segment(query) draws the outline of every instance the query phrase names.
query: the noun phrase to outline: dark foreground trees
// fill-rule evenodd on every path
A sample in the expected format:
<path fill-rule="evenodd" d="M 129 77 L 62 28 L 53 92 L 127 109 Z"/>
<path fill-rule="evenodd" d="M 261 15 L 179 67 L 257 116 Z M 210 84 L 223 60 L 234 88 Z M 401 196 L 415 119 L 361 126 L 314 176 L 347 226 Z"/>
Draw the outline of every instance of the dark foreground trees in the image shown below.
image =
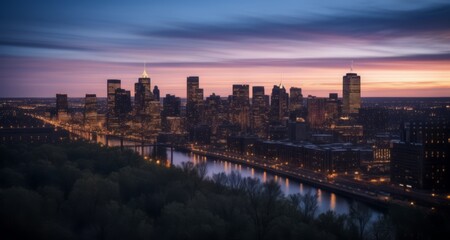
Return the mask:
<path fill-rule="evenodd" d="M 197 166 L 187 163 L 179 168 L 168 168 L 146 162 L 139 156 L 131 152 L 79 142 L 56 145 L 16 145 L 0 146 L 0 228 L 2 239 L 280 239 L 437 239 L 448 234 L 449 220 L 446 214 L 425 214 L 418 210 L 395 208 L 388 215 L 370 219 L 371 214 L 361 205 L 353 205 L 349 215 L 338 215 L 333 212 L 318 214 L 316 197 L 312 193 L 285 197 L 275 182 L 262 183 L 254 179 L 242 177 L 236 173 L 215 175 L 210 179 L 206 177 L 204 165 Z"/>

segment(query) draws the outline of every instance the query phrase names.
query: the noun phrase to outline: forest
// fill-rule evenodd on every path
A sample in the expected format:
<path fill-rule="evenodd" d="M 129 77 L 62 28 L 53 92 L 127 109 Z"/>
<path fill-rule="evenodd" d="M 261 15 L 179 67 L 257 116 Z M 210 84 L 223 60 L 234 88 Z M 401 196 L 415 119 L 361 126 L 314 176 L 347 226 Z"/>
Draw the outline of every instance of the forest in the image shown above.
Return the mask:
<path fill-rule="evenodd" d="M 208 239 L 356 239 L 446 239 L 450 232 L 449 214 L 436 211 L 424 211 L 417 207 L 408 208 L 393 206 L 383 215 L 374 219 L 369 209 L 363 204 L 353 203 L 348 214 L 340 215 L 333 212 L 318 213 L 316 196 L 312 193 L 284 196 L 278 184 L 272 181 L 263 183 L 256 179 L 242 177 L 238 173 L 220 174 L 208 178 L 205 164 L 194 165 L 189 162 L 177 167 L 168 167 L 147 161 L 136 153 L 79 141 L 54 144 L 35 145 L 31 144 L 0 145 L 0 228 L 2 239 Z"/>

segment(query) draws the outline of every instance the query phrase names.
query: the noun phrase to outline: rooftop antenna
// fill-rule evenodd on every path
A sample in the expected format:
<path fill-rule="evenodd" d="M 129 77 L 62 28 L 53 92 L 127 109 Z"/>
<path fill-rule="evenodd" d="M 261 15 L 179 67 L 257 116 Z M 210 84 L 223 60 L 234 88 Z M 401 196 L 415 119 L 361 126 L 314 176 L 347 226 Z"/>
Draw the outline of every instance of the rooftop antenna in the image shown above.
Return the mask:
<path fill-rule="evenodd" d="M 146 71 L 146 62 L 144 62 L 144 72 L 143 70 L 142 77 L 144 78 L 148 78 L 148 75 Z"/>
<path fill-rule="evenodd" d="M 353 63 L 354 63 L 352 59 L 351 61 L 350 72 L 353 72 Z"/>

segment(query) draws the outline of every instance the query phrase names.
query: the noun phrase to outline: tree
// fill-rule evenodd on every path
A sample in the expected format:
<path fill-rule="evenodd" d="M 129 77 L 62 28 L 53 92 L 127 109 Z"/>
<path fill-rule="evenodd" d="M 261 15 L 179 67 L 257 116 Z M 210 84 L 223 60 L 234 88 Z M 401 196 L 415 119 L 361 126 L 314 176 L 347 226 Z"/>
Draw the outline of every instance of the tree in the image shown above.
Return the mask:
<path fill-rule="evenodd" d="M 361 204 L 362 203 L 353 202 L 350 207 L 349 214 L 351 223 L 355 225 L 358 228 L 359 238 L 363 240 L 367 225 L 372 217 L 372 213 L 370 209 L 365 205 Z"/>
<path fill-rule="evenodd" d="M 294 194 L 289 196 L 290 203 L 298 210 L 303 218 L 306 222 L 310 222 L 314 219 L 317 209 L 318 209 L 317 194 L 312 195 L 310 191 L 303 195 L 299 194 L 301 193 Z"/>
<path fill-rule="evenodd" d="M 391 220 L 385 215 L 379 215 L 377 219 L 371 226 L 370 233 L 372 238 L 376 240 L 387 240 L 394 239 L 394 237 Z"/>

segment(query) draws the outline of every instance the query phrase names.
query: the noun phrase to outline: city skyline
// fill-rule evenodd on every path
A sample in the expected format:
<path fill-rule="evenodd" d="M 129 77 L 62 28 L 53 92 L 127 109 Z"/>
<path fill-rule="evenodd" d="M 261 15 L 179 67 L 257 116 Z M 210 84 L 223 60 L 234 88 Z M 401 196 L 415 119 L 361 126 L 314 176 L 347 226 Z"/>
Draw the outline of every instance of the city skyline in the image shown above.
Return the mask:
<path fill-rule="evenodd" d="M 82 2 L 74 4 L 49 1 L 45 3 L 26 3 L 16 1 L 8 4 L 1 10 L 0 77 L 3 86 L 0 90 L 0 97 L 53 97 L 55 92 L 66 93 L 71 97 L 82 97 L 87 93 L 95 94 L 99 97 L 106 97 L 104 86 L 106 79 L 122 79 L 122 88 L 129 90 L 134 96 L 134 84 L 142 72 L 144 63 L 153 86 L 158 85 L 162 97 L 169 93 L 184 98 L 186 94 L 184 82 L 187 76 L 200 76 L 205 97 L 213 93 L 223 96 L 229 96 L 232 84 L 247 84 L 251 86 L 264 86 L 267 90 L 281 82 L 286 88 L 299 87 L 303 89 L 303 95 L 327 96 L 329 92 L 341 92 L 342 76 L 349 72 L 353 60 L 355 73 L 362 77 L 361 97 L 446 97 L 450 91 L 450 45 L 448 39 L 450 28 L 450 5 L 444 1 L 412 2 L 379 1 L 369 4 L 364 1 L 348 1 L 315 3 L 291 1 L 282 4 L 259 0 L 258 5 L 233 1 L 225 3 L 213 3 L 198 1 L 187 6 L 178 1 L 170 1 L 162 3 L 145 3 L 141 1 L 133 1 L 126 5 L 113 1 Z"/>

